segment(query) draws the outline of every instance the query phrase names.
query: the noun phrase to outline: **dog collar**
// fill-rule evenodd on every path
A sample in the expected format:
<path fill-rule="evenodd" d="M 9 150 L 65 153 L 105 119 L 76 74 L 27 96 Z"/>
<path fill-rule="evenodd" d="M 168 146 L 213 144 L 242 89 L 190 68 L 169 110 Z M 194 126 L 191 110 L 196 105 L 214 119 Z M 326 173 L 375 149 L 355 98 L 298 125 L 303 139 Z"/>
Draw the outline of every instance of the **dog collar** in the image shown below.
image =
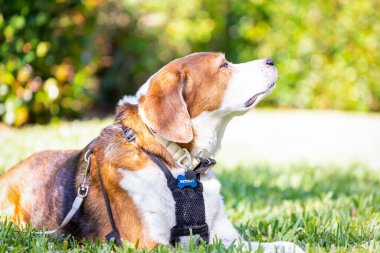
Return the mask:
<path fill-rule="evenodd" d="M 183 167 L 187 170 L 193 170 L 198 166 L 200 162 L 199 159 L 191 155 L 191 153 L 185 148 L 180 147 L 177 143 L 170 141 L 166 139 L 149 128 L 152 134 L 156 139 L 168 152 L 173 158 L 178 166 Z"/>
<path fill-rule="evenodd" d="M 167 152 L 171 155 L 173 159 L 179 167 L 183 168 L 187 171 L 192 170 L 199 172 L 206 175 L 216 162 L 214 159 L 208 158 L 195 157 L 185 148 L 180 147 L 177 143 L 168 140 L 163 137 L 151 129 L 147 126 L 151 133 L 155 138 Z M 123 126 L 122 128 L 125 136 L 128 141 L 135 141 L 135 135 L 131 129 Z"/>

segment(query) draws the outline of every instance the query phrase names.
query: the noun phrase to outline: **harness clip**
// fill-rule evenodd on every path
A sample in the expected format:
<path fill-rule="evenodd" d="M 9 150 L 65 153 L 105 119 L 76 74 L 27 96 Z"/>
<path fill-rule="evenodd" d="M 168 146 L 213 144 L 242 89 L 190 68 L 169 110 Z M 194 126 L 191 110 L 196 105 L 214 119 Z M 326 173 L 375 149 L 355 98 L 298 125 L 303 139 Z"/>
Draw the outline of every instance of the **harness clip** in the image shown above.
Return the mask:
<path fill-rule="evenodd" d="M 81 184 L 78 188 L 78 190 L 77 195 L 83 198 L 84 198 L 88 195 L 89 187 L 89 186 L 85 184 Z"/>
<path fill-rule="evenodd" d="M 214 159 L 210 158 L 205 158 L 197 157 L 197 160 L 200 162 L 198 166 L 195 170 L 198 172 L 203 173 L 201 174 L 206 174 L 213 168 L 216 163 L 216 161 Z"/>

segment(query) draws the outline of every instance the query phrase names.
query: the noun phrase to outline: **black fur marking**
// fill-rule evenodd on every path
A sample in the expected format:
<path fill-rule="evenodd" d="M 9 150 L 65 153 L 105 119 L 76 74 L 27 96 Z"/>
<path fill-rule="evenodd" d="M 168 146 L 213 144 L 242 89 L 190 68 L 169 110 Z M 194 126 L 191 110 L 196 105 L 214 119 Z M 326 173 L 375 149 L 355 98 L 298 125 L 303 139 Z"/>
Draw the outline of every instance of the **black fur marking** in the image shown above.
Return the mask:
<path fill-rule="evenodd" d="M 114 120 L 116 122 L 118 122 L 120 120 L 120 116 L 121 118 L 125 112 L 125 110 L 119 112 L 115 115 Z"/>

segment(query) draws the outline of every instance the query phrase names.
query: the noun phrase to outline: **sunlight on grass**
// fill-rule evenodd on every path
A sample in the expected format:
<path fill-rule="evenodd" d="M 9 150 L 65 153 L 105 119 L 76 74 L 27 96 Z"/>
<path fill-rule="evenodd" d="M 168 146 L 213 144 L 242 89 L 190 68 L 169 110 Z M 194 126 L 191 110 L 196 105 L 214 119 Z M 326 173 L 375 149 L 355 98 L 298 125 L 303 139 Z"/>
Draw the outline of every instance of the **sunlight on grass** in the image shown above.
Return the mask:
<path fill-rule="evenodd" d="M 18 129 L 12 128 L 0 130 L 0 138 L 4 144 L 0 149 L 1 153 L 0 160 L 0 172 L 15 164 L 22 159 L 24 159 L 34 153 L 45 150 L 57 150 L 80 149 L 84 147 L 94 138 L 99 134 L 102 128 L 113 123 L 113 118 L 107 118 L 105 119 L 94 119 L 82 121 L 65 122 L 43 126 L 39 125 L 23 127 L 24 128 Z"/>

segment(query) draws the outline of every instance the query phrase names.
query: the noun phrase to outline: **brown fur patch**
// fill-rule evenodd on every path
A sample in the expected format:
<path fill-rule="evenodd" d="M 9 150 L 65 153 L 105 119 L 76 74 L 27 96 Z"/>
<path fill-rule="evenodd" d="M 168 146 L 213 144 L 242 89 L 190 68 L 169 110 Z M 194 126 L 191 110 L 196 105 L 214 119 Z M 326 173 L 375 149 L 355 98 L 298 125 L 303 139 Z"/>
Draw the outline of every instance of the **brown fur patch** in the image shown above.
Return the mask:
<path fill-rule="evenodd" d="M 142 110 L 143 110 L 151 128 L 165 138 L 174 142 L 185 143 L 189 142 L 193 139 L 190 116 L 183 98 L 183 86 L 185 77 L 181 69 L 177 69 L 174 71 L 161 71 L 153 77 L 150 83 L 149 89 L 145 97 L 140 102 Z"/>
<path fill-rule="evenodd" d="M 22 224 L 29 220 L 29 213 L 22 207 L 20 192 L 16 185 L 12 185 L 8 190 L 7 194 L 8 200 L 14 207 L 14 211 L 12 216 L 11 217 L 11 218 L 15 223 Z"/>
<path fill-rule="evenodd" d="M 136 137 L 136 143 L 128 143 L 124 136 L 120 137 L 124 140 L 119 140 L 128 144 L 130 148 L 132 148 L 134 153 L 138 153 L 139 159 L 141 159 L 152 164 L 150 160 L 141 149 L 141 147 L 150 152 L 160 157 L 171 167 L 175 167 L 176 165 L 170 154 L 164 149 L 160 143 L 158 143 L 156 139 L 152 134 L 140 117 L 138 113 L 138 109 L 137 105 L 126 104 L 118 107 L 116 112 L 120 115 L 119 120 L 121 125 L 128 128 L 132 129 Z"/>
<path fill-rule="evenodd" d="M 195 118 L 203 112 L 216 110 L 220 107 L 224 94 L 232 75 L 232 71 L 231 68 L 221 68 L 220 66 L 224 63 L 225 59 L 223 54 L 211 53 L 206 53 L 202 54 L 197 54 L 182 58 L 186 61 L 183 64 L 189 65 L 187 74 L 190 81 L 187 82 L 184 90 L 184 96 L 191 118 Z"/>

